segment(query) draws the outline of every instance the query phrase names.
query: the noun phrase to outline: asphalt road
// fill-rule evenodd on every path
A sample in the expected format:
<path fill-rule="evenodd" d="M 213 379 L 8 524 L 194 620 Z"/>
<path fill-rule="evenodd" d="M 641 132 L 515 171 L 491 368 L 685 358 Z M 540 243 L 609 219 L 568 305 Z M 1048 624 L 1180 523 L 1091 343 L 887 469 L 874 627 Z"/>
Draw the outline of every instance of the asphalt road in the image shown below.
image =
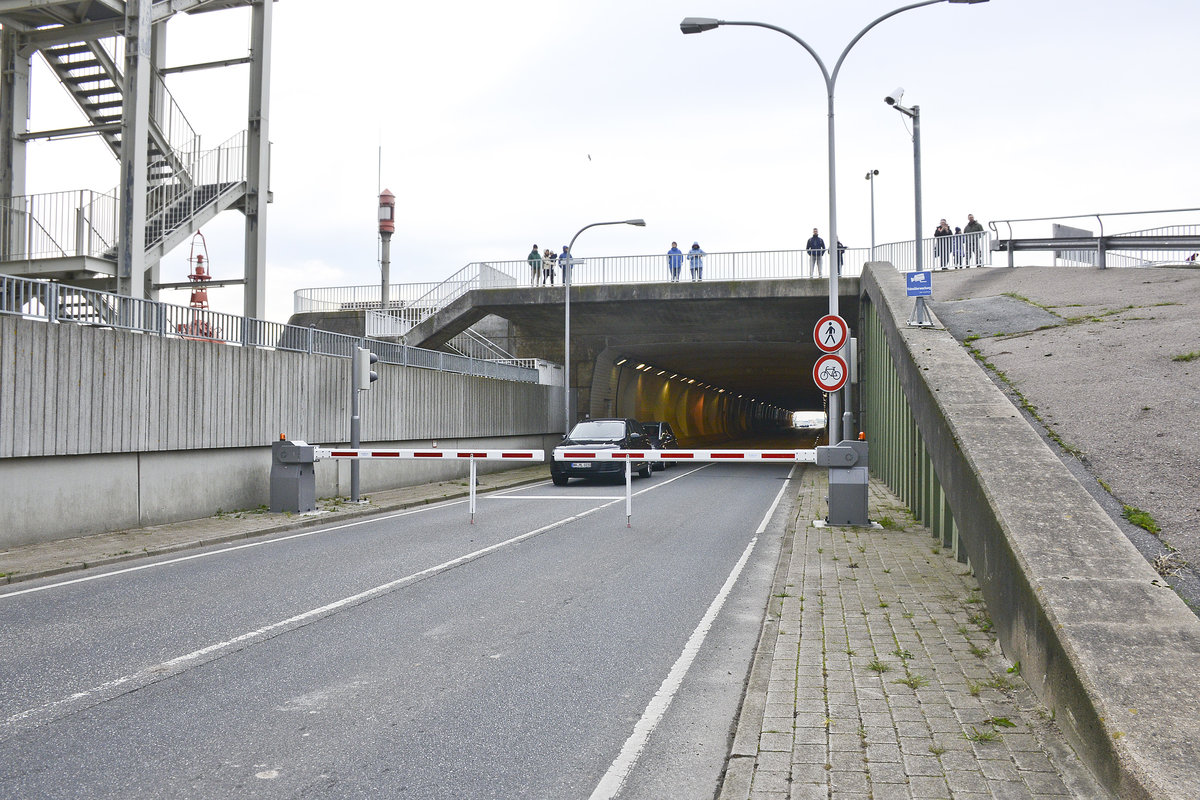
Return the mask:
<path fill-rule="evenodd" d="M 540 484 L 481 498 L 473 526 L 461 501 L 110 570 L 26 584 L 0 598 L 0 797 L 306 797 L 529 798 L 713 796 L 762 620 L 789 502 L 775 506 L 790 467 L 769 465 L 682 465 L 634 482 L 632 527 L 626 527 L 624 484 Z"/>

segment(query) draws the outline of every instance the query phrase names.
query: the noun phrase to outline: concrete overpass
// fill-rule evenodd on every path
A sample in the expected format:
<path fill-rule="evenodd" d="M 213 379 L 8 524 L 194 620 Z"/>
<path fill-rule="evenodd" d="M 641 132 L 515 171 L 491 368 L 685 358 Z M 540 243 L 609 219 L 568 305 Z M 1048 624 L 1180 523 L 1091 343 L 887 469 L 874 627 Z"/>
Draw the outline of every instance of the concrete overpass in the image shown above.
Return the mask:
<path fill-rule="evenodd" d="M 810 375 L 819 352 L 812 340 L 812 327 L 828 310 L 828 281 L 821 279 L 758 280 L 573 286 L 571 292 L 571 387 L 576 390 L 578 414 L 669 419 L 685 436 L 700 437 L 739 433 L 773 424 L 772 413 L 823 409 L 823 400 Z M 485 288 L 470 290 L 415 327 L 404 337 L 408 344 L 435 349 L 490 314 L 510 322 L 509 350 L 518 356 L 563 361 L 564 299 L 562 286 Z M 859 278 L 841 279 L 841 313 L 853 330 L 857 328 Z M 654 368 L 637 371 L 640 363 Z"/>

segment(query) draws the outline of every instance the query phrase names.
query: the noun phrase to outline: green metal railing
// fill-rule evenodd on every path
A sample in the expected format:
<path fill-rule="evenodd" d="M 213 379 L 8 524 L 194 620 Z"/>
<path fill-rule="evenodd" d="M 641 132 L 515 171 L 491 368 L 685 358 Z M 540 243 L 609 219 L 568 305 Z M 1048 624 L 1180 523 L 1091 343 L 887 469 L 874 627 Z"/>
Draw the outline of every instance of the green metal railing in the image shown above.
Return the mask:
<path fill-rule="evenodd" d="M 910 407 L 887 341 L 887 326 L 895 327 L 896 321 L 882 318 L 878 307 L 864 299 L 860 316 L 859 350 L 862 355 L 864 378 L 862 384 L 864 410 L 861 424 L 870 444 L 870 468 L 873 475 L 884 482 L 908 507 L 916 519 L 931 530 L 933 536 L 962 563 L 968 563 L 967 555 L 961 544 L 950 506 Z"/>

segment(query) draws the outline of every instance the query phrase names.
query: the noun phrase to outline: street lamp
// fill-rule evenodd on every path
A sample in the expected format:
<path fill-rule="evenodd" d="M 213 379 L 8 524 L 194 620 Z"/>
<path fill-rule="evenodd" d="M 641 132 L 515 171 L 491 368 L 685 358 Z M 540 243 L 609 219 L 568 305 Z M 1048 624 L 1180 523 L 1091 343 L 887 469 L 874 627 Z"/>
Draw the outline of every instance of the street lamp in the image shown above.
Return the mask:
<path fill-rule="evenodd" d="M 897 87 L 892 93 L 885 98 L 885 102 L 899 112 L 913 120 L 914 172 L 916 271 L 923 271 L 923 259 L 922 236 L 923 225 L 922 210 L 921 157 L 920 138 L 920 110 L 919 106 L 906 107 L 901 104 L 904 92 L 903 87 Z"/>
<path fill-rule="evenodd" d="M 846 46 L 840 55 L 831 74 L 816 51 L 804 41 L 786 29 L 767 23 L 747 21 L 729 21 L 710 18 L 687 17 L 679 25 L 684 34 L 700 33 L 722 26 L 748 26 L 765 28 L 784 34 L 803 47 L 814 59 L 821 70 L 826 85 L 828 122 L 827 141 L 828 154 L 829 232 L 835 251 L 838 241 L 836 203 L 834 93 L 836 80 L 845 58 L 856 43 L 869 31 L 883 21 L 902 12 L 943 2 L 958 4 L 976 4 L 988 0 L 924 0 L 898 8 L 879 17 L 862 29 Z M 829 314 L 838 315 L 838 277 L 836 268 L 831 268 L 829 280 Z M 840 404 L 838 396 L 834 393 L 829 396 L 830 430 L 834 432 Z M 852 419 L 843 419 L 843 434 L 846 439 L 852 438 Z"/>
<path fill-rule="evenodd" d="M 630 219 L 626 220 L 593 223 L 586 225 L 574 234 L 566 250 L 566 258 L 563 264 L 564 305 L 565 311 L 564 366 L 564 422 L 565 428 L 564 435 L 569 434 L 571 427 L 570 404 L 570 298 L 570 281 L 574 259 L 572 254 L 575 241 L 582 232 L 593 227 L 612 225 L 631 225 L 644 228 L 646 224 L 643 219 Z"/>
<path fill-rule="evenodd" d="M 871 231 L 871 260 L 875 262 L 875 248 L 876 244 L 875 233 L 875 213 L 874 190 L 874 178 L 879 175 L 879 170 L 875 169 L 867 172 L 865 177 L 870 183 L 870 209 Z"/>

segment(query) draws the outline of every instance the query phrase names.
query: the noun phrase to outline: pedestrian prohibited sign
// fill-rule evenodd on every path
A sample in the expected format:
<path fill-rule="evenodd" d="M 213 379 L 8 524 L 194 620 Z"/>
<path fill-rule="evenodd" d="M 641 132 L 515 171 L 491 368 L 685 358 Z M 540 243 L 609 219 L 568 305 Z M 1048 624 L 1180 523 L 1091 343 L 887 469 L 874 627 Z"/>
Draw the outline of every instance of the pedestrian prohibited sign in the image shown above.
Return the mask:
<path fill-rule="evenodd" d="M 817 359 L 813 369 L 814 380 L 819 389 L 828 393 L 836 392 L 844 386 L 848 377 L 848 371 L 846 363 L 841 357 L 833 354 L 826 354 Z"/>
<path fill-rule="evenodd" d="M 844 319 L 837 315 L 830 314 L 823 317 L 818 321 L 814 329 L 814 341 L 818 348 L 825 353 L 835 353 L 847 343 L 849 332 L 847 324 Z"/>

